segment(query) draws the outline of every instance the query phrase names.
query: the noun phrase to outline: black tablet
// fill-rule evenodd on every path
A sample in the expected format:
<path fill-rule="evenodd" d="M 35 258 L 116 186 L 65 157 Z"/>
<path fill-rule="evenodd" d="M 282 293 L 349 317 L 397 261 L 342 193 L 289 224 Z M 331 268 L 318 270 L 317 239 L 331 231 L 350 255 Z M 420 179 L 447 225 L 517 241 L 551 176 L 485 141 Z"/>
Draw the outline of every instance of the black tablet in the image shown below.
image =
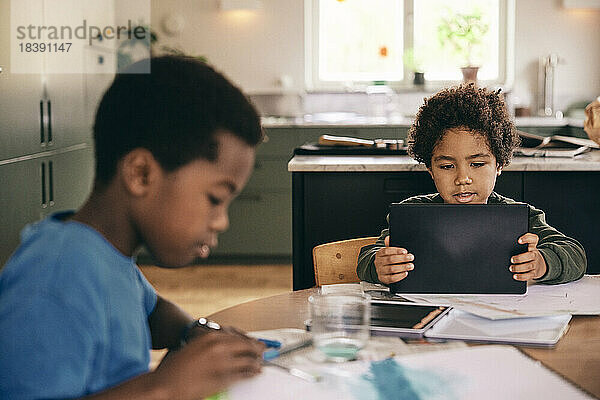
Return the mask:
<path fill-rule="evenodd" d="M 420 303 L 401 302 L 393 300 L 371 300 L 371 317 L 370 330 L 373 335 L 382 336 L 396 336 L 404 338 L 419 338 L 423 337 L 425 332 L 433 326 L 453 308 L 451 307 Z M 312 321 L 310 319 L 305 321 L 306 330 L 311 330 Z"/>
<path fill-rule="evenodd" d="M 525 252 L 528 245 L 519 245 L 516 240 L 528 231 L 528 206 L 524 204 L 482 204 L 464 205 L 442 204 L 412 204 L 392 203 L 390 207 L 390 246 L 405 248 L 415 256 L 414 270 L 410 271 L 406 278 L 389 286 L 393 293 L 414 294 L 526 294 L 526 282 L 515 281 L 509 269 L 511 256 Z"/>
<path fill-rule="evenodd" d="M 448 313 L 451 307 L 416 303 L 408 303 L 395 301 L 373 300 L 371 303 L 371 331 L 373 335 L 384 335 L 397 336 L 405 338 L 419 338 L 439 320 Z"/>

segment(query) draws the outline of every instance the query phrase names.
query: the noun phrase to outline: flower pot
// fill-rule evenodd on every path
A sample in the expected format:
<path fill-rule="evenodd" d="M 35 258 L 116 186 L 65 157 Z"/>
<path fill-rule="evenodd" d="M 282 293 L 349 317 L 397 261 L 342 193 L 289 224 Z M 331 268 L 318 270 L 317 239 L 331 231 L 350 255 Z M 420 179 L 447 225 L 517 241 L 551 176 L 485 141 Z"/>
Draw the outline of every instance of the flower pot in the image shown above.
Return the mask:
<path fill-rule="evenodd" d="M 425 84 L 424 73 L 425 72 L 414 72 L 414 76 L 413 83 L 415 86 L 422 86 Z"/>
<path fill-rule="evenodd" d="M 463 82 L 466 83 L 477 83 L 477 75 L 479 67 L 469 66 L 467 67 L 462 67 L 461 69 L 463 76 Z"/>

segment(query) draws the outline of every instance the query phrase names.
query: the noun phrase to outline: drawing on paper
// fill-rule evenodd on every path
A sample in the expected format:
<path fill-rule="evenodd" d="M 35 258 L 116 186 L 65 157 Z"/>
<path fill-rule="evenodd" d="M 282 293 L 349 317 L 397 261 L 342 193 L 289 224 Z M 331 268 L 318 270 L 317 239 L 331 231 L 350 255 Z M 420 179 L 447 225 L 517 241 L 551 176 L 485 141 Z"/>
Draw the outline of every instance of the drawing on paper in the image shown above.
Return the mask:
<path fill-rule="evenodd" d="M 355 399 L 367 400 L 417 400 L 456 399 L 460 398 L 459 392 L 460 386 L 465 384 L 465 378 L 461 376 L 428 368 L 413 368 L 399 363 L 391 358 L 371 363 L 368 372 L 363 373 L 356 381 L 347 381 L 349 391 Z"/>

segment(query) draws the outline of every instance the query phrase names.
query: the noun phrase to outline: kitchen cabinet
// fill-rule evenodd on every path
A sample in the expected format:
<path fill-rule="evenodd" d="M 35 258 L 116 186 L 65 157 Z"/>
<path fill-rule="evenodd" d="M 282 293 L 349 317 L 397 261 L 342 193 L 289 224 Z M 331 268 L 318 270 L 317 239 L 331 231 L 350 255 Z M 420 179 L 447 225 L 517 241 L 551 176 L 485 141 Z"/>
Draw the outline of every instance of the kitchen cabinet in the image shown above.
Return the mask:
<path fill-rule="evenodd" d="M 2 186 L 0 192 L 0 220 L 2 233 L 0 243 L 0 265 L 3 265 L 18 245 L 20 240 L 19 235 L 25 224 L 39 219 L 42 215 L 42 197 L 41 164 L 36 160 L 18 162 L 0 166 L 0 181 Z"/>
<path fill-rule="evenodd" d="M 0 0 L 0 67 L 2 71 L 0 75 L 0 160 L 6 159 L 15 156 L 43 151 L 46 146 L 46 139 L 41 137 L 40 126 L 43 122 L 42 114 L 45 107 L 43 100 L 43 74 L 10 74 L 10 61 L 11 47 L 9 30 L 11 26 L 10 0 Z M 42 67 L 40 58 L 37 63 L 40 72 Z M 5 133 L 14 132 L 10 135 Z"/>
<path fill-rule="evenodd" d="M 75 209 L 81 205 L 90 191 L 93 177 L 93 152 L 91 146 L 84 144 L 79 148 L 62 152 L 58 151 L 39 153 L 34 157 L 4 164 L 0 163 L 0 181 L 2 185 L 0 192 L 0 216 L 2 236 L 0 243 L 0 266 L 4 264 L 20 242 L 20 233 L 25 225 L 45 217 L 49 214 L 61 210 Z"/>
<path fill-rule="evenodd" d="M 372 127 L 309 126 L 305 127 L 265 127 L 266 136 L 265 141 L 258 147 L 254 171 L 246 187 L 230 207 L 230 229 L 219 236 L 219 245 L 213 252 L 209 260 L 220 259 L 265 259 L 271 261 L 287 261 L 291 259 L 292 251 L 292 176 L 287 170 L 287 164 L 295 148 L 309 142 L 317 142 L 319 137 L 324 134 L 359 137 L 371 139 L 382 138 L 406 138 L 407 127 Z"/>
<path fill-rule="evenodd" d="M 88 141 L 90 137 L 90 126 L 85 114 L 84 79 L 83 73 L 71 73 L 59 74 L 46 72 L 61 70 L 61 63 L 65 65 L 66 59 L 71 67 L 83 72 L 83 58 L 75 55 L 65 59 L 49 53 L 27 53 L 29 70 L 36 73 L 24 73 L 19 69 L 13 72 L 11 62 L 11 35 L 9 30 L 11 26 L 10 15 L 28 12 L 22 19 L 34 24 L 61 26 L 65 24 L 64 9 L 69 9 L 69 23 L 73 26 L 81 25 L 83 16 L 82 6 L 75 0 L 68 0 L 69 4 L 62 2 L 60 8 L 53 3 L 28 0 L 22 3 L 12 2 L 12 10 L 10 0 L 1 0 L 0 5 L 0 65 L 4 71 L 0 75 L 0 160 L 61 148 Z M 13 48 L 13 53 L 20 53 Z M 44 7 L 37 7 L 40 3 Z"/>
<path fill-rule="evenodd" d="M 546 213 L 546 219 L 549 224 L 565 234 L 578 240 L 585 247 L 588 263 L 587 273 L 600 274 L 600 248 L 599 244 L 600 232 L 600 209 L 598 199 L 598 193 L 600 193 L 600 171 L 579 171 L 575 172 L 563 171 L 531 171 L 523 173 L 524 201 L 541 209 Z"/>
<path fill-rule="evenodd" d="M 56 74 L 47 72 L 56 70 L 55 60 L 42 54 L 31 55 L 30 66 L 35 73 L 13 73 L 11 63 L 11 45 L 10 40 L 11 12 L 25 12 L 25 19 L 33 25 L 65 25 L 64 10 L 69 9 L 68 23 L 74 26 L 81 25 L 83 18 L 83 3 L 73 0 L 61 3 L 61 8 L 48 1 L 36 1 L 12 2 L 8 0 L 0 0 L 0 106 L 0 209 L 0 269 L 18 244 L 20 232 L 25 225 L 45 217 L 50 213 L 68 209 L 76 209 L 83 203 L 92 186 L 94 161 L 92 138 L 93 115 L 96 104 L 112 77 L 109 63 L 98 63 L 99 46 L 88 46 L 80 57 L 68 59 L 81 73 Z"/>

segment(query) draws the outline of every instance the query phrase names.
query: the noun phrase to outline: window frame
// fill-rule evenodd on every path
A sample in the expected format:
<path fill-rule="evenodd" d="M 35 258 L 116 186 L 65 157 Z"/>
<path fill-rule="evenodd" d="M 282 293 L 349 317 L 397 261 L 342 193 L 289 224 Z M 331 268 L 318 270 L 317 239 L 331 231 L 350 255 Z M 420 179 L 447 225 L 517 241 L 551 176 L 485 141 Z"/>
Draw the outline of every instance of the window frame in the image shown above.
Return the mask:
<path fill-rule="evenodd" d="M 349 86 L 347 82 L 335 81 L 322 81 L 318 79 L 319 63 L 319 0 L 304 0 L 305 56 L 305 87 L 308 92 L 341 92 L 364 91 L 371 81 L 353 81 Z M 499 77 L 495 80 L 479 80 L 479 84 L 483 86 L 490 86 L 501 87 L 506 91 L 511 89 L 514 83 L 515 25 L 515 0 L 499 0 L 499 63 L 498 67 Z M 413 91 L 434 91 L 443 87 L 457 84 L 457 80 L 428 80 L 426 75 L 425 89 L 412 84 L 412 72 L 403 64 L 403 80 L 387 82 L 387 85 L 398 91 L 408 92 Z M 414 22 L 413 18 L 414 2 L 419 0 L 404 0 L 404 42 L 405 49 L 412 48 L 414 41 Z"/>

